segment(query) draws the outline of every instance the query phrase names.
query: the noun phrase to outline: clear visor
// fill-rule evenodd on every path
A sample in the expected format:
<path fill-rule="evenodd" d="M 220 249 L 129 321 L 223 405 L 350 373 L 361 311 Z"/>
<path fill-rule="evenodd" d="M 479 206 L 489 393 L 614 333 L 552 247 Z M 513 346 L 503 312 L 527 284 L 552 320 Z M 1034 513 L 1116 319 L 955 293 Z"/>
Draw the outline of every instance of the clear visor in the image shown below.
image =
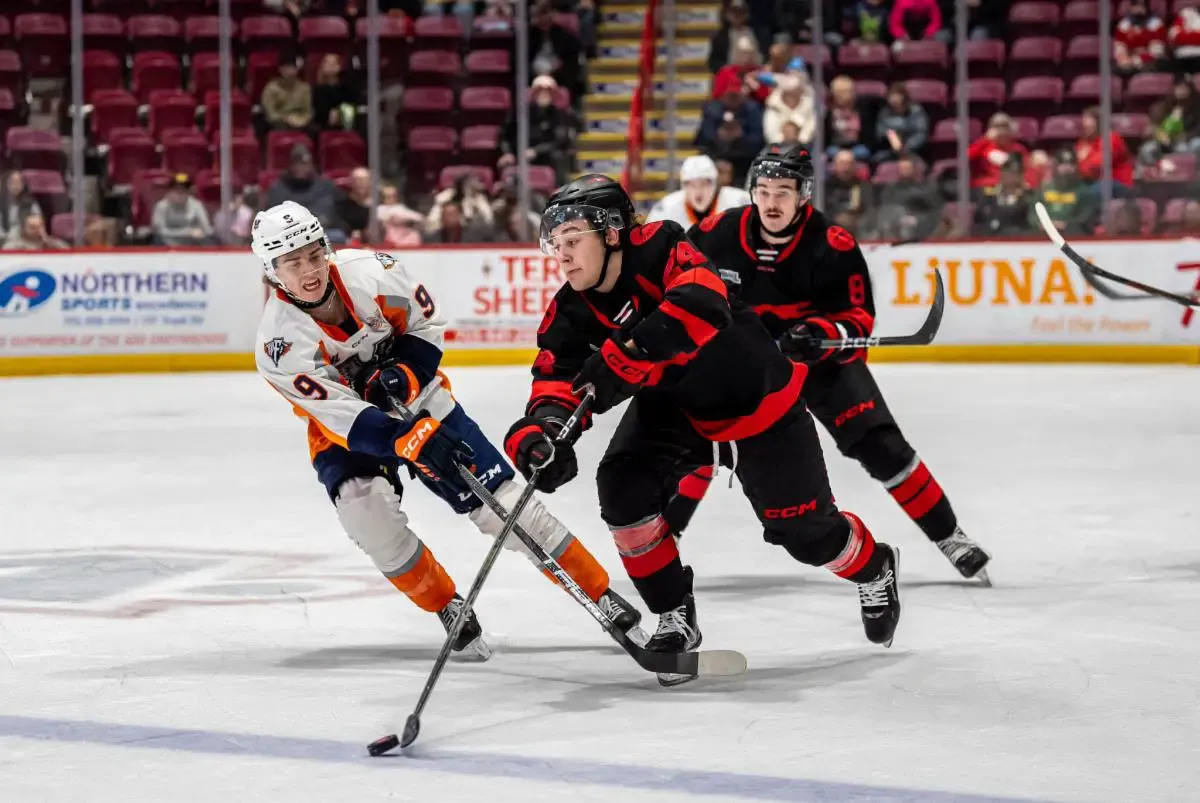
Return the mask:
<path fill-rule="evenodd" d="M 588 205 L 563 205 L 549 208 L 543 213 L 539 238 L 542 252 L 547 255 L 556 255 L 563 245 L 570 247 L 574 245 L 574 240 L 582 235 L 594 232 L 602 232 L 607 228 L 622 229 L 623 223 L 619 214 L 606 209 Z"/>
<path fill-rule="evenodd" d="M 814 189 L 814 178 L 810 175 L 805 175 L 798 171 L 787 168 L 777 162 L 766 162 L 752 168 L 748 177 L 747 189 L 751 194 L 755 194 L 757 181 L 761 179 L 792 179 L 796 181 L 796 191 L 801 202 L 805 202 L 811 199 Z"/>
<path fill-rule="evenodd" d="M 277 276 L 281 273 L 294 279 L 303 279 L 310 275 L 326 270 L 334 255 L 326 239 L 322 238 L 278 257 L 272 259 L 272 270 Z"/>

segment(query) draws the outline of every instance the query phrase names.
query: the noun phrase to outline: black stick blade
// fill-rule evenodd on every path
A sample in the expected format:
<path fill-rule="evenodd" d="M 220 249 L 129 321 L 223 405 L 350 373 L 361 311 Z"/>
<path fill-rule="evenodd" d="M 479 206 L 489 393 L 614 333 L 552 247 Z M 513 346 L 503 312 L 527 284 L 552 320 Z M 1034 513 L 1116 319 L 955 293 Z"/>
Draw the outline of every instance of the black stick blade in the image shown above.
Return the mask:
<path fill-rule="evenodd" d="M 375 757 L 385 755 L 400 745 L 400 741 L 396 734 L 390 734 L 377 740 L 369 745 L 368 750 L 370 756 Z"/>
<path fill-rule="evenodd" d="M 420 720 L 418 716 L 414 714 L 407 718 L 400 741 L 400 747 L 407 748 L 412 745 L 418 737 L 420 729 Z"/>

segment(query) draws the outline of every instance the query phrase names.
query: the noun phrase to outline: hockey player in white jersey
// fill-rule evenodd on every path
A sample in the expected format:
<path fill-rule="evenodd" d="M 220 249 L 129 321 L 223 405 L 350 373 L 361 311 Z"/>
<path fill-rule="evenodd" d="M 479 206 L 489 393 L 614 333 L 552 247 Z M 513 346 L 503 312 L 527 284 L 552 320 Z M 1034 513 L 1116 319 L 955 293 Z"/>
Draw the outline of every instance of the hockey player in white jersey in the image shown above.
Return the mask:
<path fill-rule="evenodd" d="M 750 204 L 752 199 L 745 190 L 729 187 L 718 187 L 718 168 L 712 159 L 704 155 L 693 155 L 684 160 L 680 172 L 682 188 L 663 197 L 652 209 L 648 217 L 648 222 L 659 220 L 673 220 L 687 229 L 709 216 L 725 210 Z"/>
<path fill-rule="evenodd" d="M 489 536 L 498 535 L 503 522 L 470 491 L 455 468 L 465 463 L 504 506 L 510 509 L 522 492 L 510 465 L 456 401 L 440 368 L 445 324 L 430 293 L 389 256 L 364 249 L 330 250 L 321 224 L 307 208 L 289 201 L 257 214 L 252 226 L 252 250 L 262 261 L 271 292 L 258 331 L 257 369 L 307 423 L 310 458 L 348 536 L 365 552 L 390 582 L 420 608 L 438 615 L 448 632 L 464 603 L 454 583 L 423 541 L 410 529 L 402 505 L 401 467 Z M 621 628 L 628 631 L 640 621 L 640 613 L 610 589 L 607 572 L 578 540 L 534 497 L 518 519 L 524 530 L 544 547 Z M 454 647 L 487 658 L 490 654 L 474 611 L 470 615 Z M 389 416 L 393 400 L 410 407 L 414 417 Z M 514 550 L 526 551 L 516 538 L 508 539 Z"/>

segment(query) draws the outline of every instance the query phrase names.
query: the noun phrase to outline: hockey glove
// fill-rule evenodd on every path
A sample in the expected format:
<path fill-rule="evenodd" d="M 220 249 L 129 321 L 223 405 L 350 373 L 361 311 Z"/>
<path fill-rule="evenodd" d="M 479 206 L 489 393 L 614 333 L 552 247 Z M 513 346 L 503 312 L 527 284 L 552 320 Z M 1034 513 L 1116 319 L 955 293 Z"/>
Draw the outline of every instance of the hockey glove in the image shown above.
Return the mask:
<path fill-rule="evenodd" d="M 395 451 L 399 457 L 415 467 L 431 480 L 446 482 L 456 487 L 459 480 L 458 465 L 470 466 L 474 451 L 461 434 L 433 418 L 426 413 L 422 413 L 412 423 L 411 428 L 395 442 Z"/>
<path fill-rule="evenodd" d="M 811 317 L 787 330 L 777 342 L 782 353 L 794 360 L 806 362 L 818 361 L 832 358 L 838 362 L 848 362 L 856 358 L 862 351 L 858 349 L 822 349 L 819 344 L 819 340 L 830 340 L 845 339 L 848 335 L 844 327 L 826 318 L 820 317 Z"/>
<path fill-rule="evenodd" d="M 567 442 L 551 444 L 561 428 L 561 424 L 553 419 L 531 416 L 526 416 L 514 423 L 505 438 L 505 451 L 522 476 L 529 481 L 536 466 L 543 465 L 549 457 L 551 462 L 544 465 L 533 485 L 539 491 L 551 493 L 575 478 L 578 472 L 578 462 L 573 447 Z"/>
<path fill-rule="evenodd" d="M 636 347 L 625 346 L 612 339 L 606 341 L 601 349 L 589 357 L 572 385 L 572 392 L 581 396 L 589 385 L 595 394 L 591 412 L 598 414 L 608 411 L 625 400 L 633 396 L 647 379 L 655 364 L 643 355 L 636 353 Z"/>
<path fill-rule="evenodd" d="M 362 399 L 386 412 L 392 412 L 391 400 L 406 407 L 415 401 L 421 390 L 421 384 L 413 370 L 401 361 L 385 360 L 366 380 L 360 394 Z"/>

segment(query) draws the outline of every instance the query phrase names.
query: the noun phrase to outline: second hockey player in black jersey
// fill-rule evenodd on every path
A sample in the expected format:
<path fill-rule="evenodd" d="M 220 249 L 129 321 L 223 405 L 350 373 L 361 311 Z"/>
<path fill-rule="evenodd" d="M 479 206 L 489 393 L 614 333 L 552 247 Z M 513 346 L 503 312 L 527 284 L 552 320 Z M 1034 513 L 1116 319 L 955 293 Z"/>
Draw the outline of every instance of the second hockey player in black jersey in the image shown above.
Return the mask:
<path fill-rule="evenodd" d="M 949 501 L 934 477 L 902 434 L 868 368 L 864 350 L 824 350 L 818 340 L 870 336 L 875 312 L 867 263 L 854 237 L 846 229 L 830 223 L 810 202 L 814 174 L 810 154 L 800 146 L 770 145 L 753 161 L 747 181 L 753 204 L 715 215 L 693 226 L 688 236 L 717 266 L 734 294 L 753 307 L 785 355 L 811 366 L 803 394 L 809 408 L 827 429 L 844 455 L 858 461 L 892 496 L 965 578 L 978 577 L 987 583 L 985 568 L 990 556 L 962 531 Z M 712 472 L 703 465 L 684 480 L 684 492 L 671 513 L 682 527 Z"/>
<path fill-rule="evenodd" d="M 572 448 L 549 444 L 589 387 L 595 394 L 592 411 L 599 415 L 632 398 L 599 467 L 597 480 L 601 514 L 612 533 L 625 568 L 650 610 L 660 615 L 658 629 L 647 646 L 664 651 L 691 650 L 700 644 L 690 568 L 685 568 L 664 513 L 677 488 L 678 472 L 715 458 L 734 468 L 771 544 L 781 545 L 797 561 L 826 568 L 858 585 L 864 625 L 869 640 L 890 645 L 899 614 L 895 550 L 875 540 L 862 520 L 834 505 L 816 430 L 798 397 L 809 369 L 784 357 L 752 309 L 728 299 L 726 284 L 673 220 L 635 226 L 633 203 L 620 185 L 603 175 L 588 175 L 563 187 L 552 197 L 541 222 L 543 250 L 558 257 L 568 282 L 555 296 L 540 327 L 531 396 L 524 415 L 506 436 L 506 450 L 522 474 L 530 477 L 530 464 L 553 458 L 537 479 L 537 488 L 549 493 L 572 479 L 579 469 Z M 690 676 L 659 676 L 664 685 L 685 681 Z"/>

